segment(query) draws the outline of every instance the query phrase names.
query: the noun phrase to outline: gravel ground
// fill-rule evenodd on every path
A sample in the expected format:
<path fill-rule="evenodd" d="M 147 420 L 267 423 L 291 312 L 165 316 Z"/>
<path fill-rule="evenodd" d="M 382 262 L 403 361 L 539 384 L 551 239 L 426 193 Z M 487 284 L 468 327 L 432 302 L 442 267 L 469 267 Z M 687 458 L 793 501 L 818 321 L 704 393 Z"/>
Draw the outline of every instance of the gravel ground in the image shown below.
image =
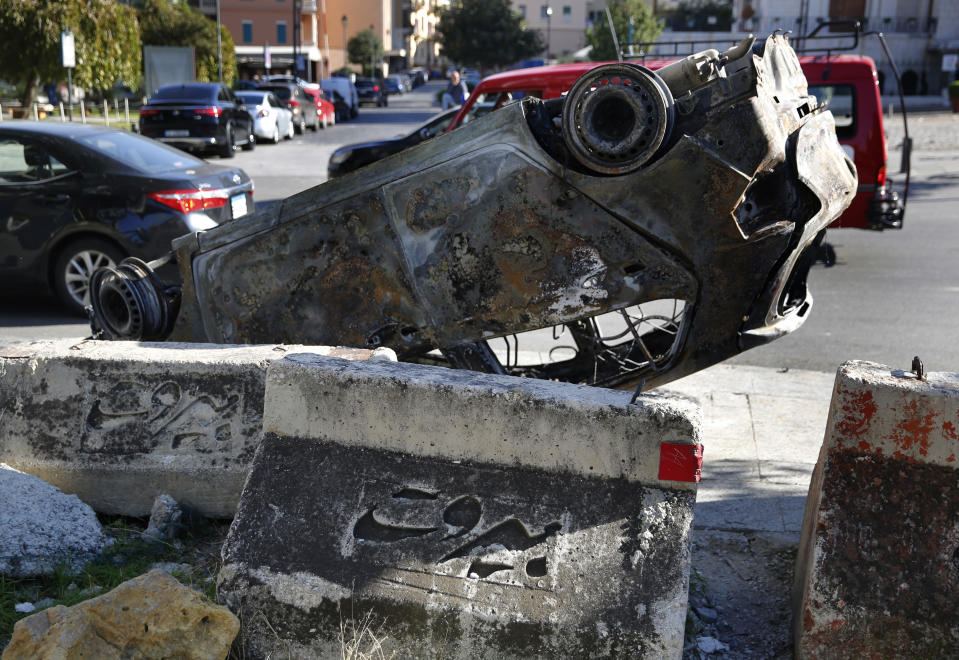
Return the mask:
<path fill-rule="evenodd" d="M 912 112 L 907 115 L 910 137 L 913 139 L 913 151 L 944 151 L 959 150 L 959 114 L 946 111 L 937 111 L 933 112 Z M 896 112 L 891 118 L 887 112 L 884 118 L 884 127 L 887 138 L 888 149 L 892 151 L 901 149 L 903 136 L 902 116 Z"/>

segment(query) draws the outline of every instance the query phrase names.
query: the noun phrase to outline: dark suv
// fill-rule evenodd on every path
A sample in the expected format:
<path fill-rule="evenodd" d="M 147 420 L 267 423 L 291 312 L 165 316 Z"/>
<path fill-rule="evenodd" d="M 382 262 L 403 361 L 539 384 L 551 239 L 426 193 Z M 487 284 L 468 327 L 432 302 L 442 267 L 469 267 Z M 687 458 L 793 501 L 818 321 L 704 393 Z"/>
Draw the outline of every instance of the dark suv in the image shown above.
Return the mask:
<path fill-rule="evenodd" d="M 386 89 L 382 80 L 362 77 L 357 77 L 355 83 L 358 96 L 359 104 L 367 103 L 374 104 L 379 107 L 383 107 L 388 105 L 388 99 Z"/>
<path fill-rule="evenodd" d="M 236 146 L 242 146 L 244 150 L 252 150 L 255 146 L 253 122 L 246 108 L 227 86 L 219 83 L 187 83 L 160 87 L 140 111 L 139 129 L 141 134 L 167 143 L 185 150 L 196 151 L 213 150 L 223 158 L 232 158 Z"/>
<path fill-rule="evenodd" d="M 258 89 L 271 91 L 293 114 L 294 129 L 298 133 L 303 133 L 307 127 L 316 132 L 319 126 L 319 120 L 316 106 L 312 98 L 295 82 L 270 82 L 259 85 Z"/>

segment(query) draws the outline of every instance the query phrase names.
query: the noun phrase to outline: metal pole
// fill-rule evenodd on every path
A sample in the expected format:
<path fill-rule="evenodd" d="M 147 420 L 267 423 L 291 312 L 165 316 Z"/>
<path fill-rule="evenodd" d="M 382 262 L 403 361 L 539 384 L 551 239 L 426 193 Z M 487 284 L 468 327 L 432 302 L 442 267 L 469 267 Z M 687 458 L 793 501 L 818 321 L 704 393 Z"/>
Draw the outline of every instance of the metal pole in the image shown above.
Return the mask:
<path fill-rule="evenodd" d="M 38 110 L 38 104 L 34 102 L 33 107 L 33 115 L 34 121 L 39 121 Z"/>
<path fill-rule="evenodd" d="M 59 110 L 60 118 L 61 122 L 65 122 L 64 108 L 64 104 L 61 102 L 59 102 Z"/>
<path fill-rule="evenodd" d="M 223 83 L 222 45 L 220 10 L 220 0 L 216 0 L 216 19 L 217 41 L 218 67 L 218 79 L 221 84 Z"/>
<path fill-rule="evenodd" d="M 72 68 L 67 68 L 68 84 L 68 97 L 69 119 L 72 123 L 73 119 L 73 112 L 72 79 Z"/>
<path fill-rule="evenodd" d="M 129 99 L 125 98 L 124 101 L 125 125 L 130 125 L 129 108 Z"/>
<path fill-rule="evenodd" d="M 106 126 L 110 126 L 109 110 L 109 106 L 108 102 L 105 98 L 103 101 L 103 106 L 104 122 Z"/>
<path fill-rule="evenodd" d="M 81 122 L 86 125 L 86 116 L 85 105 L 84 100 L 80 99 L 80 106 Z"/>
<path fill-rule="evenodd" d="M 551 6 L 547 5 L 546 11 L 547 17 L 547 36 L 546 55 L 545 59 L 549 60 L 550 55 L 551 35 L 551 17 L 553 12 Z"/>

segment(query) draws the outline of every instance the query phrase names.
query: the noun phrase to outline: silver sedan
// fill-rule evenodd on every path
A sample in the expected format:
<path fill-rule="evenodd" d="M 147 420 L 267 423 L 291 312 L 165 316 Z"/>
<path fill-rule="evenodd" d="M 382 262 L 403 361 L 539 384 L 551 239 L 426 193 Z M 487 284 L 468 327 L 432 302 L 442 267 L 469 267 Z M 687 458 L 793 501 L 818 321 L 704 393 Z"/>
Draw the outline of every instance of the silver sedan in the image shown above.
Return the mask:
<path fill-rule="evenodd" d="M 269 141 L 275 144 L 279 142 L 281 138 L 292 139 L 294 132 L 293 117 L 291 111 L 284 106 L 275 96 L 272 92 L 263 90 L 246 90 L 234 92 L 236 96 L 243 101 L 254 121 L 254 132 L 258 139 Z"/>

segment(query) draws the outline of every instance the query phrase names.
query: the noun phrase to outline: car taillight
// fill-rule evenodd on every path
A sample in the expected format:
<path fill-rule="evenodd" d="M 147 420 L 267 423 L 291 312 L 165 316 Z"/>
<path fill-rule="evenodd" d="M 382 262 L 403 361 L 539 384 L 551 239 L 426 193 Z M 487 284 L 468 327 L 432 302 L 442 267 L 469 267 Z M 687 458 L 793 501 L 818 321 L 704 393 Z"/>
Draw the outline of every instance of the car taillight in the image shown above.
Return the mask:
<path fill-rule="evenodd" d="M 373 91 L 375 92 L 379 92 L 379 86 L 375 85 L 374 84 Z"/>
<path fill-rule="evenodd" d="M 205 209 L 222 207 L 227 204 L 229 195 L 225 190 L 220 189 L 208 190 L 186 189 L 182 190 L 168 190 L 149 193 L 148 197 L 166 206 L 183 213 L 189 213 Z"/>
<path fill-rule="evenodd" d="M 150 116 L 159 114 L 159 110 L 151 108 L 141 108 L 139 113 L 141 117 Z"/>
<path fill-rule="evenodd" d="M 878 171 L 876 179 L 876 183 L 878 187 L 884 187 L 886 183 L 886 164 L 881 165 Z"/>
<path fill-rule="evenodd" d="M 299 105 L 298 101 L 294 100 L 290 100 L 285 103 L 291 108 L 295 108 L 299 106 Z"/>
<path fill-rule="evenodd" d="M 210 116 L 215 117 L 219 117 L 221 113 L 221 108 L 214 106 L 212 107 L 197 108 L 192 111 L 196 115 Z"/>
<path fill-rule="evenodd" d="M 270 112 L 268 108 L 262 108 L 258 111 L 257 116 L 258 118 L 262 117 L 266 117 L 270 116 Z"/>

